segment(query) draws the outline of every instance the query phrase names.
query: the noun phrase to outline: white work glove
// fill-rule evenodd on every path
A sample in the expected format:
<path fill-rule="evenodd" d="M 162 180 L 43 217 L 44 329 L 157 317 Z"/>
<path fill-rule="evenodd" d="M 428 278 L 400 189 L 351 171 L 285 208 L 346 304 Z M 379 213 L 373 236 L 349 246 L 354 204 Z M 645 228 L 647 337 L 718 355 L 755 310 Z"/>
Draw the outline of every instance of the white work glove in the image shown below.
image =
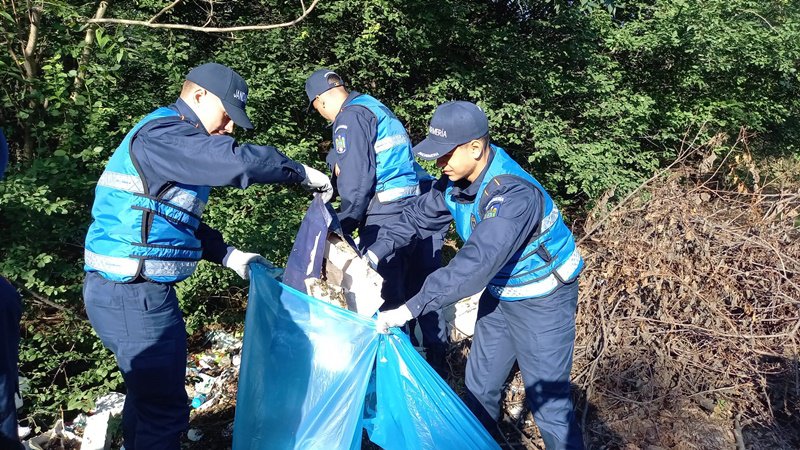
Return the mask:
<path fill-rule="evenodd" d="M 333 195 L 333 187 L 328 176 L 321 172 L 315 169 L 305 165 L 304 166 L 306 177 L 300 184 L 307 190 L 314 192 L 318 192 L 322 195 L 322 200 L 326 203 L 330 201 Z"/>
<path fill-rule="evenodd" d="M 401 327 L 414 317 L 406 305 L 403 305 L 395 309 L 383 312 L 379 312 L 376 321 L 376 332 L 383 334 L 388 334 L 391 327 Z"/>
<path fill-rule="evenodd" d="M 269 268 L 274 267 L 266 258 L 256 253 L 246 253 L 242 252 L 237 249 L 234 249 L 225 256 L 222 262 L 223 266 L 233 270 L 242 278 L 246 280 L 249 279 L 250 272 L 249 265 L 251 263 L 261 263 Z"/>

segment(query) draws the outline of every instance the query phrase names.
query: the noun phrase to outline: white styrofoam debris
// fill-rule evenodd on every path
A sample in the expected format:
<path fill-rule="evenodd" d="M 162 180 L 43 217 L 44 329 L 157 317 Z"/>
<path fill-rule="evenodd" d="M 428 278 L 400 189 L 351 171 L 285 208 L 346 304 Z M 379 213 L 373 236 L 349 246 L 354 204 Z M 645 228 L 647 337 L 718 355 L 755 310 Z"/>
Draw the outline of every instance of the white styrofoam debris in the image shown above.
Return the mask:
<path fill-rule="evenodd" d="M 117 392 L 111 392 L 102 396 L 95 401 L 95 408 L 92 414 L 96 414 L 108 411 L 113 416 L 121 414 L 124 406 L 125 399 L 125 395 Z"/>
<path fill-rule="evenodd" d="M 472 296 L 461 300 L 445 308 L 444 309 L 445 320 L 447 325 L 448 333 L 452 342 L 457 342 L 470 337 L 474 334 L 475 323 L 477 319 L 478 303 L 483 291 L 481 291 Z"/>
<path fill-rule="evenodd" d="M 372 317 L 384 301 L 380 295 L 383 282 L 381 276 L 370 267 L 349 245 L 334 234 L 330 234 L 325 245 L 326 274 L 328 283 L 335 286 L 339 286 L 343 289 L 348 309 L 366 317 Z"/>
<path fill-rule="evenodd" d="M 82 450 L 109 450 L 110 444 L 109 422 L 112 415 L 111 410 L 105 410 L 88 417 L 83 435 L 83 441 L 80 448 Z"/>

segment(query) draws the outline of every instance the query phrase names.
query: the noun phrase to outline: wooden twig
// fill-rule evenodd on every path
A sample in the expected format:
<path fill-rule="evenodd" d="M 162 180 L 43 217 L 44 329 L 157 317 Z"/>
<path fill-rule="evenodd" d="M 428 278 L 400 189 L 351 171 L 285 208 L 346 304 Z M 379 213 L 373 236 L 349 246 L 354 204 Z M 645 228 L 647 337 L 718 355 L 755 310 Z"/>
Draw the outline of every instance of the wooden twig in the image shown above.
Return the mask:
<path fill-rule="evenodd" d="M 142 26 L 159 29 L 171 29 L 193 31 L 198 31 L 208 33 L 225 33 L 247 31 L 261 31 L 292 26 L 302 21 L 313 11 L 319 0 L 314 0 L 308 8 L 304 10 L 302 14 L 293 20 L 288 22 L 275 24 L 226 27 L 216 27 L 196 26 L 181 24 L 176 24 L 154 23 L 149 21 L 145 21 L 122 19 L 109 19 L 105 18 L 99 19 L 89 19 L 85 21 L 88 23 L 125 25 L 136 26 Z"/>
<path fill-rule="evenodd" d="M 86 65 L 88 64 L 91 54 L 92 46 L 94 42 L 96 26 L 89 26 L 86 30 L 84 40 L 84 46 L 78 64 L 78 70 L 73 83 L 73 91 L 71 97 L 74 100 L 77 95 L 79 90 L 83 87 L 84 81 L 86 74 Z M 95 19 L 103 18 L 108 6 L 108 1 L 101 1 L 95 15 Z"/>
<path fill-rule="evenodd" d="M 732 334 L 722 333 L 706 328 L 691 324 L 665 321 L 646 317 L 637 316 L 633 316 L 628 319 L 659 323 L 674 326 L 689 328 L 704 332 L 715 336 L 722 337 L 742 339 L 772 339 L 791 336 L 793 332 L 789 332 L 767 335 L 743 334 Z"/>
<path fill-rule="evenodd" d="M 156 21 L 156 19 L 157 19 L 168 11 L 172 9 L 183 0 L 175 0 L 174 2 L 169 5 L 165 7 L 151 18 L 148 22 L 148 23 L 152 23 Z"/>
<path fill-rule="evenodd" d="M 22 290 L 36 302 L 46 306 L 54 308 L 60 311 L 69 313 L 73 313 L 71 310 L 50 300 L 43 296 L 19 284 L 9 280 L 16 288 Z"/>
<path fill-rule="evenodd" d="M 740 419 L 741 417 L 741 413 L 737 413 L 735 417 L 735 421 L 734 434 L 737 446 L 737 450 L 746 450 L 745 446 L 742 432 Z"/>
<path fill-rule="evenodd" d="M 578 240 L 577 245 L 581 244 L 600 228 L 609 218 L 632 198 L 653 181 L 662 177 L 678 164 L 682 162 L 688 154 L 686 155 L 681 155 L 676 159 L 666 168 L 659 171 L 650 178 L 642 183 L 619 202 L 602 218 L 597 222 Z"/>
<path fill-rule="evenodd" d="M 509 420 L 504 420 L 504 424 L 505 423 L 509 425 L 517 431 L 522 439 L 525 443 L 527 448 L 530 449 L 543 450 L 542 448 L 534 443 L 513 421 Z M 510 442 L 506 439 L 504 435 L 501 430 L 501 434 L 507 445 L 511 446 Z"/>

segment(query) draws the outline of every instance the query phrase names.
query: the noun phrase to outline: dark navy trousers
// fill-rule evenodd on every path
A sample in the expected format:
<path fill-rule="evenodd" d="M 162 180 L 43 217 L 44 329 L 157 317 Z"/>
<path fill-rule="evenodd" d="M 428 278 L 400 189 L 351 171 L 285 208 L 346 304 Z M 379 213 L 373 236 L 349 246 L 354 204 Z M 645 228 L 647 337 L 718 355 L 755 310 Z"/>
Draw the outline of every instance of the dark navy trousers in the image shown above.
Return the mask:
<path fill-rule="evenodd" d="M 526 393 L 526 400 L 548 450 L 583 449 L 582 434 L 576 419 L 570 393 L 570 381 L 575 335 L 575 320 L 578 292 L 578 281 L 562 286 L 546 297 L 515 301 L 499 301 L 485 290 L 479 302 L 478 316 L 466 370 L 466 404 L 489 431 L 493 432 L 500 417 L 500 403 L 503 385 L 515 361 L 517 361 L 521 371 Z"/>
<path fill-rule="evenodd" d="M 441 266 L 441 249 L 445 237 L 438 233 L 424 240 L 415 239 L 407 246 L 399 250 L 388 259 L 379 263 L 377 270 L 384 280 L 382 295 L 385 302 L 380 310 L 387 310 L 399 307 L 420 290 L 426 277 Z M 421 316 L 417 320 L 423 335 L 423 344 L 430 363 L 442 375 L 441 365 L 448 343 L 444 317 L 438 310 Z M 415 201 L 413 197 L 393 202 L 392 207 L 385 207 L 386 213 L 382 213 L 381 205 L 374 205 L 367 217 L 365 223 L 359 230 L 359 248 L 363 252 L 376 242 L 381 225 L 391 221 L 395 221 L 402 210 L 402 205 Z"/>
<path fill-rule="evenodd" d="M 411 342 L 415 345 L 419 345 L 415 338 L 414 328 L 419 325 L 422 336 L 422 346 L 425 350 L 427 362 L 445 379 L 449 373 L 449 369 L 447 365 L 446 356 L 449 341 L 443 311 L 430 311 L 409 322 Z M 410 299 L 420 291 L 425 280 L 429 275 L 441 267 L 441 251 L 444 241 L 444 234 L 437 233 L 423 240 L 417 240 L 409 259 L 409 263 L 407 268 L 405 285 L 406 289 L 406 299 Z"/>
<path fill-rule="evenodd" d="M 113 352 L 123 376 L 127 390 L 123 413 L 123 437 L 126 450 L 180 449 L 180 434 L 188 428 L 189 408 L 184 383 L 187 354 L 187 337 L 184 320 L 172 285 L 142 281 L 130 283 L 115 283 L 94 272 L 86 273 L 83 294 L 87 313 L 93 327 L 105 346 Z"/>
<path fill-rule="evenodd" d="M 21 303 L 19 295 L 13 286 L 4 278 L 0 276 L 0 449 L 19 449 L 23 448 L 18 436 L 18 427 L 16 409 L 14 398 L 18 385 L 18 356 L 20 336 Z"/>

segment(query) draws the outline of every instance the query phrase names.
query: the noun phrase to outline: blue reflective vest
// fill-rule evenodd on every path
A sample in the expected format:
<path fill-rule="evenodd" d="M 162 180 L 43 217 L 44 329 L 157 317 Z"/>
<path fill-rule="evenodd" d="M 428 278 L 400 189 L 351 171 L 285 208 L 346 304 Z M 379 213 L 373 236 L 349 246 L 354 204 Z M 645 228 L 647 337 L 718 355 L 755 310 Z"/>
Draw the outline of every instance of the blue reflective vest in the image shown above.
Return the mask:
<path fill-rule="evenodd" d="M 502 148 L 492 145 L 495 154 L 485 174 L 473 203 L 458 203 L 452 197 L 453 182 L 450 182 L 445 192 L 445 201 L 455 221 L 457 232 L 465 243 L 468 239 L 474 228 L 492 208 L 491 198 L 482 199 L 487 186 L 495 178 L 500 185 L 503 177 L 514 177 L 538 189 L 542 194 L 544 201 L 544 207 L 540 226 L 525 247 L 517 251 L 492 279 L 486 288 L 497 298 L 507 301 L 512 301 L 540 297 L 550 294 L 559 286 L 559 282 L 565 283 L 575 280 L 583 268 L 584 263 L 570 230 L 565 224 L 557 207 L 546 191 L 536 179 L 521 168 Z"/>
<path fill-rule="evenodd" d="M 194 234 L 201 222 L 201 216 L 209 196 L 210 187 L 189 185 L 172 182 L 159 192 L 148 192 L 148 186 L 130 153 L 131 142 L 141 128 L 150 121 L 170 117 L 171 119 L 179 114 L 168 108 L 162 107 L 142 119 L 125 137 L 110 159 L 97 184 L 92 212 L 93 220 L 88 231 L 85 243 L 85 271 L 96 271 L 113 282 L 129 282 L 140 276 L 152 281 L 166 283 L 177 282 L 191 275 L 202 255 L 201 243 Z"/>
<path fill-rule="evenodd" d="M 386 203 L 407 197 L 419 195 L 419 186 L 415 169 L 415 162 L 411 148 L 411 142 L 402 124 L 388 108 L 376 99 L 368 95 L 362 94 L 350 101 L 345 107 L 356 106 L 366 107 L 377 117 L 377 134 L 374 149 L 376 156 L 376 197 L 380 203 Z"/>

